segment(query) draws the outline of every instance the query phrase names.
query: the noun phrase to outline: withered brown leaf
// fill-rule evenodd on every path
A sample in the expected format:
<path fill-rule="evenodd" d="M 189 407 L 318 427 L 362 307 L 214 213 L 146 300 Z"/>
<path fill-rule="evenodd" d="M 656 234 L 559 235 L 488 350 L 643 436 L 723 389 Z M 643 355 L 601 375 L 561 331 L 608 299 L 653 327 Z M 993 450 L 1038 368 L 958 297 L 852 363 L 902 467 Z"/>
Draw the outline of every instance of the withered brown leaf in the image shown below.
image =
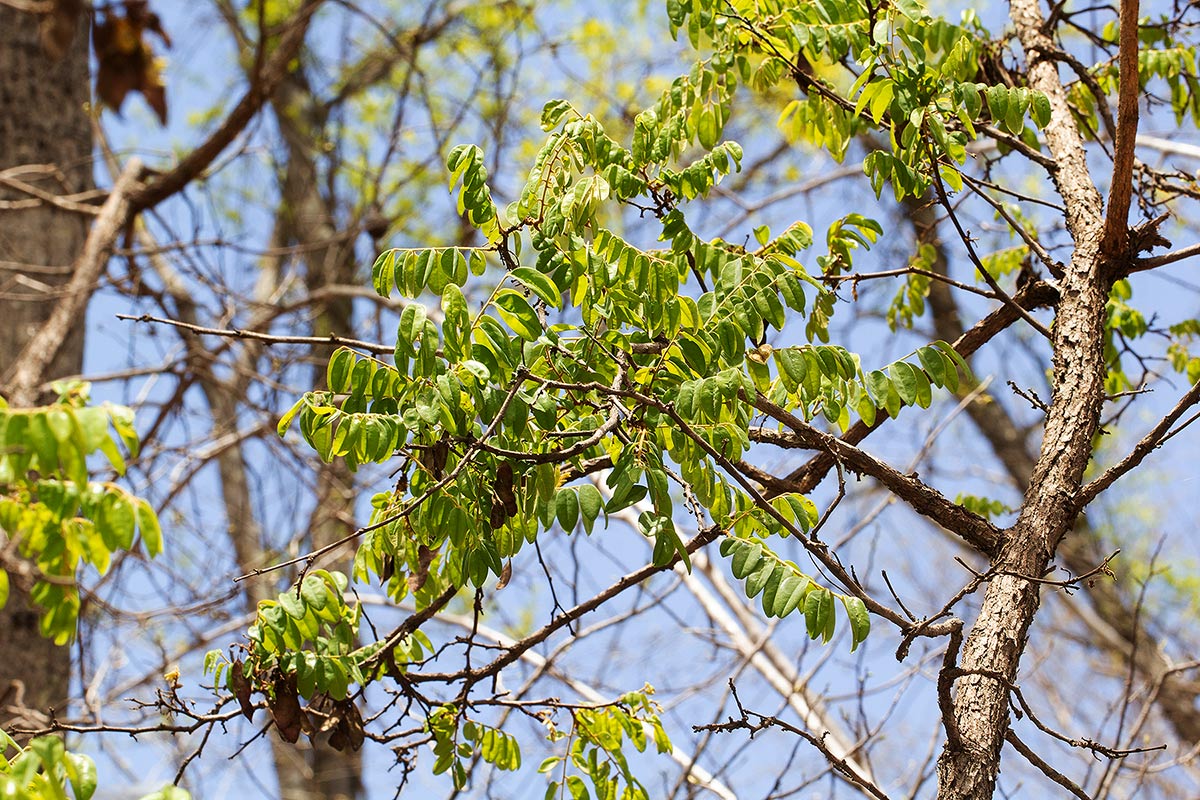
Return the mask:
<path fill-rule="evenodd" d="M 429 572 L 428 571 L 431 564 L 438 551 L 438 548 L 431 549 L 421 544 L 418 548 L 418 562 L 416 571 L 409 574 L 406 579 L 410 591 L 415 592 L 421 589 L 428 579 Z"/>
<path fill-rule="evenodd" d="M 337 727 L 330 736 L 329 743 L 335 750 L 343 751 L 347 745 L 354 751 L 359 751 L 365 739 L 365 734 L 363 720 L 356 706 L 352 700 L 347 699 L 338 704 L 337 710 L 338 722 Z"/>
<path fill-rule="evenodd" d="M 511 464 L 506 461 L 501 463 L 497 469 L 497 474 L 492 488 L 503 504 L 506 517 L 512 517 L 519 512 L 514 490 L 514 477 Z"/>
<path fill-rule="evenodd" d="M 310 725 L 300 706 L 294 678 L 290 679 L 280 677 L 275 684 L 275 697 L 268 702 L 277 729 L 281 738 L 290 743 L 296 743 L 302 730 Z"/>
<path fill-rule="evenodd" d="M 500 590 L 506 587 L 510 581 L 512 576 L 512 562 L 510 558 L 504 563 L 499 580 L 496 586 L 496 590 Z"/>
<path fill-rule="evenodd" d="M 231 666 L 231 680 L 233 689 L 243 714 L 248 720 L 253 721 L 253 716 L 256 709 L 251 701 L 252 687 L 244 672 L 243 661 L 235 660 Z"/>
<path fill-rule="evenodd" d="M 147 0 L 128 0 L 123 4 L 124 14 L 119 14 L 115 6 L 102 10 L 93 28 L 93 42 L 98 64 L 96 79 L 96 95 L 105 104 L 119 114 L 127 93 L 133 91 L 141 93 L 164 126 L 167 121 L 167 107 L 161 60 L 156 57 L 145 36 L 147 31 L 157 34 L 169 49 L 171 43 L 157 15 L 150 11 Z"/>

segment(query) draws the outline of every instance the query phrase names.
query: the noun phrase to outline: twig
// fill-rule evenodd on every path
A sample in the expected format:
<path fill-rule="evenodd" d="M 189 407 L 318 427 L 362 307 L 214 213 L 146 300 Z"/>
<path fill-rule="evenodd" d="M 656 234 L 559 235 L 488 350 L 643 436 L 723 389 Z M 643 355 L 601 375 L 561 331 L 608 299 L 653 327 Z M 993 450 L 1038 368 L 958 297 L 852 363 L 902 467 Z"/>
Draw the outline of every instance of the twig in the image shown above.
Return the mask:
<path fill-rule="evenodd" d="M 183 189 L 202 173 L 223 150 L 237 137 L 260 110 L 286 76 L 304 41 L 309 22 L 323 0 L 307 0 L 301 7 L 290 15 L 288 26 L 262 70 L 255 75 L 248 90 L 221 124 L 206 140 L 187 155 L 172 169 L 133 195 L 132 208 L 135 213 L 154 206 Z"/>
<path fill-rule="evenodd" d="M 1186 421 L 1179 427 L 1171 430 L 1174 424 L 1186 410 L 1200 401 L 1200 380 L 1181 398 L 1168 414 L 1138 442 L 1127 456 L 1106 470 L 1094 480 L 1082 487 L 1077 495 L 1075 503 L 1078 510 L 1083 508 L 1121 477 L 1139 465 L 1144 458 L 1195 420 L 1195 416 Z"/>
<path fill-rule="evenodd" d="M 746 709 L 742 704 L 731 678 L 730 683 L 731 694 L 740 715 L 740 719 L 728 718 L 727 722 L 693 726 L 694 732 L 730 732 L 738 730 L 746 730 L 751 738 L 759 731 L 770 728 L 777 728 L 801 737 L 824 755 L 830 765 L 855 786 L 879 800 L 887 800 L 887 796 L 878 786 L 855 773 L 843 759 L 836 758 L 825 745 L 823 738 L 784 721 L 775 716 L 766 715 Z M 757 720 L 752 722 L 751 717 Z"/>
<path fill-rule="evenodd" d="M 148 314 L 136 315 L 116 314 L 117 319 L 129 321 L 166 325 L 201 335 L 208 335 L 229 338 L 261 341 L 269 345 L 280 344 L 294 344 L 344 346 L 358 349 L 375 354 L 390 354 L 394 352 L 394 347 L 378 343 L 348 338 L 330 334 L 326 336 L 297 336 L 279 335 L 229 328 L 212 328 L 170 319 L 157 317 Z"/>
<path fill-rule="evenodd" d="M 1064 775 L 1056 770 L 1036 754 L 1009 729 L 1005 735 L 1005 739 L 1028 761 L 1052 781 L 1066 789 L 1081 800 L 1091 800 L 1084 790 Z"/>
<path fill-rule="evenodd" d="M 9 402 L 16 407 L 31 406 L 37 403 L 38 386 L 42 383 L 46 370 L 58 353 L 69 332 L 77 325 L 107 262 L 107 255 L 129 218 L 131 207 L 130 195 L 137 185 L 143 170 L 141 160 L 132 157 L 119 176 L 88 235 L 83 249 L 73 267 L 71 277 L 49 317 L 41 326 L 13 362 L 14 369 L 8 383 Z"/>

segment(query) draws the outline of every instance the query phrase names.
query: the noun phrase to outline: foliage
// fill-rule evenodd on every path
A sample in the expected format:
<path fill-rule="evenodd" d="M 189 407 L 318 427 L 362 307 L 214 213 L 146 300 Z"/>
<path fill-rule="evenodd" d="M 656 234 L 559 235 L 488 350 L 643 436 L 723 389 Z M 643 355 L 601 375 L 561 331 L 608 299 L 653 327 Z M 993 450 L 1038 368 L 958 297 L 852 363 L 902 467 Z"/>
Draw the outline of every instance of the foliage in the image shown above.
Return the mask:
<path fill-rule="evenodd" d="M 773 63 L 725 26 L 672 6 L 672 22 L 714 38 L 718 52 L 673 83 L 656 104 L 639 114 L 627 145 L 564 100 L 549 102 L 541 115 L 547 136 L 514 203 L 501 210 L 493 201 L 480 148 L 455 147 L 446 162 L 461 214 L 484 235 L 486 246 L 390 249 L 373 266 L 373 285 L 382 297 L 397 292 L 409 300 L 400 316 L 393 364 L 342 347 L 329 360 L 326 390 L 306 394 L 278 423 L 281 435 L 294 423 L 325 462 L 341 457 L 350 468 L 400 458 L 395 489 L 379 494 L 356 561 L 356 578 L 379 577 L 395 601 L 413 594 L 420 609 L 449 587 L 483 587 L 490 576 L 505 581 L 506 563 L 551 528 L 591 533 L 596 522 L 646 499 L 637 524 L 653 548 L 653 565 L 690 564 L 681 516 L 726 535 L 720 550 L 769 616 L 800 612 L 810 636 L 830 641 L 836 630 L 835 600 L 840 600 L 850 625 L 852 650 L 867 636 L 871 621 L 860 588 L 835 591 L 772 551 L 772 538 L 805 538 L 821 520 L 815 504 L 799 493 L 767 496 L 741 478 L 737 468 L 757 442 L 779 441 L 792 421 L 822 418 L 846 431 L 856 416 L 869 425 L 908 406 L 930 407 L 935 387 L 955 391 L 970 371 L 953 347 L 939 340 L 892 364 L 865 365 L 861 356 L 826 341 L 836 298 L 821 281 L 850 272 L 856 251 L 871 247 L 883 229 L 876 221 L 853 212 L 830 225 L 813 274 L 798 259 L 814 245 L 810 226 L 799 222 L 776 236 L 760 228 L 755 249 L 694 235 L 682 210 L 740 167 L 742 148 L 720 139 L 738 80 L 762 87 Z M 847 109 L 814 91 L 805 110 L 789 109 L 784 117 L 825 120 L 817 139 L 836 153 L 869 122 L 891 131 L 892 161 L 867 161 L 867 174 L 894 182 L 897 197 L 925 191 L 934 179 L 961 188 L 954 169 L 964 158 L 965 132 L 985 113 L 965 63 L 976 29 L 932 25 L 912 7 L 888 13 L 903 47 L 878 33 L 845 41 L 789 41 L 837 62 L 852 47 L 869 52 L 858 109 Z M 460 786 L 477 736 L 458 740 L 458 711 L 445 706 L 429 717 L 439 772 L 450 770 Z M 987 108 L 1013 133 L 1022 133 L 1026 112 L 1045 125 L 1045 99 L 1027 92 L 990 91 Z M 663 248 L 639 249 L 603 223 L 623 205 L 651 210 Z M 292 596 L 295 613 L 271 607 L 250 635 L 258 649 L 264 631 L 295 628 L 310 575 Z M 771 329 L 789 335 L 799 319 L 811 344 L 774 347 L 765 340 Z M 486 299 L 473 311 L 466 305 L 472 279 L 488 285 Z M 908 70 L 867 84 L 877 62 Z M 275 682 L 276 693 L 299 668 L 296 651 Z M 945 57 L 910 62 L 905 50 L 927 47 Z M 764 412 L 781 425 L 773 432 L 753 422 Z M 440 323 L 421 300 L 440 297 Z M 493 762 L 510 767 L 505 744 Z M 560 783 L 578 797 L 578 778 Z"/>
<path fill-rule="evenodd" d="M 615 703 L 600 707 L 570 709 L 571 723 L 568 730 L 561 730 L 551 721 L 547 722 L 550 741 L 568 741 L 568 755 L 547 757 L 537 770 L 552 777 L 545 794 L 546 799 L 569 796 L 574 800 L 594 796 L 599 800 L 616 799 L 649 800 L 650 796 L 646 788 L 632 773 L 624 749 L 626 739 L 638 753 L 645 752 L 649 742 L 653 742 L 658 753 L 670 752 L 671 744 L 658 715 L 659 709 L 651 699 L 654 690 L 647 685 L 642 691 L 626 693 Z M 590 792 L 582 776 L 586 776 L 592 787 Z"/>
<path fill-rule="evenodd" d="M 28 409 L 10 409 L 0 398 L 0 526 L 6 542 L 15 543 L 21 556 L 32 560 L 38 571 L 29 595 L 44 609 L 40 622 L 41 633 L 63 645 L 74 636 L 81 602 L 76 578 L 80 565 L 90 565 L 103 575 L 117 551 L 131 551 L 138 533 L 147 556 L 154 557 L 163 552 L 160 524 L 151 505 L 113 482 L 89 482 L 87 458 L 95 453 L 102 453 L 115 473 L 124 474 L 125 460 L 118 443 L 136 456 L 138 443 L 131 409 L 106 403 L 89 407 L 87 383 L 55 384 L 60 396 L 55 405 Z M 9 594 L 9 575 L 0 563 L 0 607 Z"/>
<path fill-rule="evenodd" d="M 22 749 L 5 731 L 0 730 L 0 796 L 8 800 L 67 800 L 68 796 L 76 800 L 88 800 L 94 796 L 98 787 L 98 775 L 93 760 L 88 756 L 68 751 L 60 738 L 53 736 L 37 737 Z M 190 794 L 182 789 L 169 785 L 154 793 L 144 796 L 140 800 L 190 800 Z"/>
<path fill-rule="evenodd" d="M 411 132 L 402 103 L 352 86 L 361 74 L 400 84 L 399 62 L 348 64 L 309 82 L 301 59 L 275 111 L 289 147 L 309 136 L 313 151 L 289 151 L 288 184 L 312 183 L 317 202 L 286 196 L 270 251 L 309 259 L 303 281 L 282 280 L 267 306 L 314 309 L 312 347 L 342 344 L 276 428 L 281 438 L 293 427 L 333 475 L 389 473 L 388 489 L 376 493 L 346 574 L 312 568 L 315 557 L 337 550 L 316 533 L 295 583 L 279 595 L 257 571 L 269 546 L 236 556 L 254 575 L 255 620 L 244 643 L 207 655 L 204 670 L 249 720 L 264 706 L 281 738 L 358 751 L 369 734 L 396 746 L 397 762 L 409 769 L 408 748 L 429 745 L 433 771 L 464 791 L 480 761 L 506 773 L 520 768 L 523 744 L 505 723 L 511 711 L 543 724 L 554 754 L 543 762 L 548 797 L 649 798 L 629 759 L 653 742 L 661 754 L 672 750 L 650 688 L 586 705 L 511 697 L 499 687 L 500 672 L 595 607 L 554 605 L 544 637 L 497 645 L 497 660 L 482 667 L 471 661 L 481 619 L 500 603 L 517 558 L 536 559 L 548 577 L 564 567 L 542 557 L 548 536 L 609 541 L 609 522 L 630 521 L 647 550 L 629 586 L 672 568 L 687 582 L 699 550 L 714 542 L 752 609 L 824 644 L 839 636 L 855 653 L 882 618 L 897 626 L 901 660 L 917 638 L 951 636 L 936 689 L 949 751 L 963 743 L 955 712 L 967 690 L 1016 691 L 1016 673 L 970 665 L 986 648 L 963 643 L 960 601 L 1004 581 L 1042 574 L 1046 563 L 1002 561 L 1023 547 L 992 522 L 1009 515 L 1026 525 L 1025 508 L 1046 489 L 1032 481 L 1021 510 L 973 493 L 946 500 L 911 467 L 904 473 L 856 448 L 864 435 L 893 419 L 909 433 L 939 399 L 964 398 L 955 412 L 1007 411 L 977 385 L 966 359 L 1002 329 L 1001 310 L 1051 341 L 1059 381 L 1064 347 L 1045 307 L 1070 308 L 1079 299 L 1054 257 L 1077 232 L 1070 207 L 1005 185 L 1014 153 L 1061 181 L 1051 138 L 1073 125 L 1101 151 L 1118 137 L 1107 97 L 1119 88 L 1116 25 L 1086 33 L 1097 64 L 1079 63 L 1052 27 L 1084 31 L 1076 13 L 1056 7 L 1043 56 L 1075 76 L 1058 97 L 1032 88 L 1032 65 L 1018 66 L 1010 33 L 995 37 L 972 9 L 951 22 L 914 0 L 877 4 L 855 0 L 667 0 L 670 31 L 691 43 L 700 59 L 635 111 L 636 92 L 617 86 L 614 119 L 580 101 L 552 100 L 540 110 L 541 140 L 526 151 L 500 142 L 509 114 L 533 119 L 533 109 L 466 106 L 498 131 L 488 148 L 466 143 L 446 152 L 446 182 L 462 226 L 430 227 L 428 175 L 371 177 L 379 144 L 358 133 L 335 139 L 348 120 L 396 115 L 387 157 Z M 126 412 L 67 397 L 55 408 L 4 412 L 0 522 L 43 573 L 33 593 L 47 607 L 42 630 L 63 642 L 71 636 L 80 602 L 73 580 L 81 561 L 103 569 L 140 534 L 151 556 L 162 548 L 151 506 L 112 484 L 88 484 L 86 459 L 99 450 L 121 471 L 118 437 L 135 449 Z M 851 481 L 866 475 L 971 547 L 969 584 L 943 607 L 909 611 L 904 590 L 876 594 L 821 536 Z M 758 179 L 751 138 L 737 126 L 748 103 L 761 104 L 789 144 L 836 162 L 859 157 L 872 210 L 842 202 L 807 219 L 714 237 L 702 232 L 719 195 Z M 1094 314 L 1096 393 L 1076 408 L 1079 418 L 1142 391 L 1158 370 L 1133 344 L 1161 334 L 1169 366 L 1195 381 L 1200 363 L 1188 348 L 1200 329 L 1194 319 L 1163 325 L 1135 305 L 1132 276 L 1158 233 L 1153 221 L 1147 237 L 1093 265 L 1103 313 Z M 362 234 L 400 244 L 375 258 L 371 276 L 377 308 L 396 308 L 394 350 L 335 332 L 322 270 L 342 257 L 331 246 Z M 1181 120 L 1200 116 L 1195 52 L 1166 33 L 1180 21 L 1146 19 L 1137 60 L 1144 90 Z M 878 355 L 848 336 L 847 308 L 864 280 L 899 278 L 878 310 L 905 343 Z M 520 8 L 504 2 L 462 9 L 470 52 L 500 76 L 510 67 L 495 29 L 528 30 Z M 983 295 L 994 310 L 966 347 L 958 334 L 920 332 L 946 285 Z M 1190 178 L 1139 164 L 1135 188 L 1147 219 L 1166 196 L 1197 196 Z M 472 635 L 437 646 L 418 626 L 465 594 L 474 596 Z M 375 632 L 352 588 L 375 582 L 412 616 L 389 636 Z M 370 732 L 361 710 L 384 683 L 413 725 Z M 290 214 L 342 191 L 354 195 L 350 209 L 326 209 L 330 228 L 307 240 Z M 298 4 L 246 6 L 239 21 L 275 41 Z M 1076 516 L 1086 503 L 1083 479 L 1063 478 L 1048 516 Z M 416 74 L 429 15 L 418 30 L 388 42 Z M 71 776 L 45 739 L 29 746 L 56 788 Z M 1005 468 L 1024 462 L 1027 434 L 1039 421 L 1007 430 Z M 957 229 L 966 284 L 950 278 L 943 221 Z M 809 741 L 859 786 L 855 754 L 831 755 L 829 731 Z M 1006 233 L 979 238 L 958 221 L 977 206 Z M 780 450 L 822 453 L 795 473 L 776 475 Z M 861 271 L 896 240 L 911 248 L 882 274 Z M 891 200 L 912 217 L 915 242 L 884 225 Z M 1049 402 L 1014 386 L 1039 415 L 1063 407 L 1057 383 Z M 465 648 L 465 668 L 425 672 L 459 644 Z M 826 508 L 812 486 L 834 470 L 838 492 Z M 1094 428 L 1062 446 L 1087 463 Z M 515 152 L 527 170 L 514 190 L 506 179 Z M 1038 537 L 1052 557 L 1065 523 Z M 431 110 L 436 145 L 462 137 L 457 121 L 448 140 Z M 798 677 L 771 682 L 805 702 Z M 290 299 L 300 282 L 326 299 Z M 162 91 L 156 65 L 147 65 L 146 87 Z M 242 397 L 229 407 L 261 410 L 271 405 Z M 460 46 L 450 38 L 435 45 L 440 60 Z M 327 284 L 350 281 L 352 257 Z M 416 158 L 394 173 L 433 171 Z M 241 420 L 229 414 L 222 430 L 237 435 Z M 1176 433 L 1167 424 L 1147 452 Z M 418 219 L 389 238 L 399 217 Z M 804 469 L 827 456 L 826 472 Z M 221 384 L 219 369 L 199 383 Z M 709 732 L 737 729 L 733 718 Z"/>
<path fill-rule="evenodd" d="M 4 732 L 0 730 L 0 796 L 17 800 L 64 800 L 67 796 L 65 790 L 69 785 L 74 800 L 89 800 L 95 793 L 98 785 L 95 764 L 86 756 L 68 752 L 60 738 L 51 736 L 35 738 L 23 749 Z M 19 752 L 10 759 L 6 755 L 11 748 Z"/>

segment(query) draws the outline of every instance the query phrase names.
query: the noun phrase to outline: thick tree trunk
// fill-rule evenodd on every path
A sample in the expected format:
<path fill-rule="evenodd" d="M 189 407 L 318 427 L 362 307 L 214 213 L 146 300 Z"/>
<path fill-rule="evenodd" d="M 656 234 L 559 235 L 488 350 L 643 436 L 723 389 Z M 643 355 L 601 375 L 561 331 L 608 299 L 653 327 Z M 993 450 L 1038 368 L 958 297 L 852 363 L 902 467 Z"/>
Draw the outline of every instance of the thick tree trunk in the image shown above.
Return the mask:
<path fill-rule="evenodd" d="M 1104 400 L 1105 363 L 1102 348 L 1105 308 L 1111 283 L 1099 245 L 1103 231 L 1102 202 L 1089 173 L 1081 138 L 1070 113 L 1055 62 L 1048 58 L 1054 46 L 1044 31 L 1044 19 L 1036 0 L 1013 0 L 1009 11 L 1027 57 L 1030 87 L 1047 95 L 1052 107 L 1052 119 L 1045 132 L 1047 144 L 1058 166 L 1054 178 L 1066 208 L 1067 228 L 1076 246 L 1062 281 L 1052 340 L 1053 390 L 1042 445 L 1017 522 L 1006 534 L 1004 545 L 992 564 L 993 571 L 978 618 L 967 637 L 957 669 L 953 713 L 946 723 L 948 738 L 938 764 L 939 796 L 943 800 L 984 800 L 994 795 L 1002 748 L 1009 725 L 1009 698 L 1032 620 L 1039 606 L 1039 579 L 1076 518 L 1075 497 L 1089 459 Z"/>
<path fill-rule="evenodd" d="M 0 155 L 0 172 L 52 195 L 69 195 L 93 188 L 91 124 L 85 107 L 89 99 L 86 15 L 80 15 L 73 40 L 60 60 L 52 60 L 41 47 L 37 18 L 0 3 Z M 14 358 L 53 310 L 57 290 L 70 279 L 70 268 L 87 237 L 88 217 L 44 203 L 35 205 L 31 194 L 0 184 L 0 262 L 0 395 L 12 369 Z M 24 713 L 15 707 L 20 699 L 32 714 L 63 709 L 68 697 L 70 650 L 55 646 L 37 633 L 37 612 L 30 607 L 27 596 L 16 586 L 0 617 L 0 724 L 6 726 Z M 45 380 L 81 372 L 84 328 L 81 323 L 72 331 L 43 376 Z"/>
<path fill-rule="evenodd" d="M 1148 638 L 1145 623 L 1138 624 L 1137 589 L 1117 579 L 1091 582 L 1079 597 L 1085 596 L 1095 612 L 1089 616 L 1095 647 L 1104 650 L 1116 664 L 1132 659 L 1143 678 L 1151 685 L 1160 685 L 1155 704 L 1186 748 L 1200 742 L 1200 712 L 1197 708 L 1197 687 L 1184 673 L 1172 671 L 1173 666 L 1158 642 Z M 965 410 L 1017 489 L 1026 493 L 1036 461 L 1036 454 L 1029 446 L 1026 434 L 1001 403 L 976 401 Z M 1078 576 L 1094 569 L 1104 558 L 1097 533 L 1081 518 L 1060 544 L 1056 557 L 1069 570 Z M 930 285 L 929 304 L 937 338 L 947 341 L 954 341 L 965 332 L 951 286 L 938 280 Z M 937 231 L 937 208 L 927 199 L 907 201 L 906 208 L 920 243 L 934 245 L 937 255 L 932 270 L 948 276 L 948 261 Z"/>

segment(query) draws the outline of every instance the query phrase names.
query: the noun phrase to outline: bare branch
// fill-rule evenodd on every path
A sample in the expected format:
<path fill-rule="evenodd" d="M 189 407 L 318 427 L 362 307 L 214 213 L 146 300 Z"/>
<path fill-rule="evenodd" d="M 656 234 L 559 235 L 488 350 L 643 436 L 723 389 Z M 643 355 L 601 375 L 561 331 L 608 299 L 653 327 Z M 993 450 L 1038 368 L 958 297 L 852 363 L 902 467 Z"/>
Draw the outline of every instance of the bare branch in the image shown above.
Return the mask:
<path fill-rule="evenodd" d="M 778 432 L 760 428 L 751 431 L 756 440 L 771 443 L 783 447 L 794 447 L 824 451 L 841 461 L 851 470 L 873 477 L 907 503 L 917 512 L 928 517 L 984 553 L 996 553 L 1001 541 L 1001 532 L 985 519 L 952 502 L 935 489 L 914 477 L 905 475 L 843 440 L 814 428 L 760 394 L 750 400 L 755 408 L 783 424 L 790 432 Z"/>
<path fill-rule="evenodd" d="M 236 329 L 224 329 L 207 327 L 164 318 L 155 317 L 148 314 L 136 315 L 119 314 L 115 316 L 120 320 L 167 325 L 196 334 L 238 339 L 247 339 L 264 342 L 269 345 L 282 344 L 295 344 L 341 346 L 349 347 L 380 355 L 393 353 L 395 348 L 383 344 L 342 337 L 332 334 L 325 336 L 299 336 L 279 335 Z"/>
<path fill-rule="evenodd" d="M 14 370 L 7 384 L 10 402 L 15 406 L 30 406 L 37 402 L 38 387 L 43 382 L 45 370 L 55 357 L 74 326 L 79 325 L 84 310 L 106 265 L 108 254 L 124 227 L 131 212 L 131 195 L 138 183 L 144 166 L 138 158 L 132 158 L 118 178 L 89 233 L 83 249 L 73 268 L 72 276 L 50 315 L 13 362 Z"/>
<path fill-rule="evenodd" d="M 1140 81 L 1138 61 L 1139 0 L 1121 0 L 1120 5 L 1118 113 L 1114 149 L 1114 163 L 1101 247 L 1106 258 L 1122 260 L 1128 256 L 1128 216 L 1132 195 L 1132 179 L 1138 123 Z"/>
<path fill-rule="evenodd" d="M 1144 458 L 1193 421 L 1194 417 L 1172 431 L 1172 427 L 1185 411 L 1200 401 L 1200 380 L 1186 392 L 1168 414 L 1138 442 L 1127 456 L 1106 470 L 1102 474 L 1082 488 L 1076 497 L 1076 507 L 1082 509 L 1117 480 L 1139 465 Z"/>

